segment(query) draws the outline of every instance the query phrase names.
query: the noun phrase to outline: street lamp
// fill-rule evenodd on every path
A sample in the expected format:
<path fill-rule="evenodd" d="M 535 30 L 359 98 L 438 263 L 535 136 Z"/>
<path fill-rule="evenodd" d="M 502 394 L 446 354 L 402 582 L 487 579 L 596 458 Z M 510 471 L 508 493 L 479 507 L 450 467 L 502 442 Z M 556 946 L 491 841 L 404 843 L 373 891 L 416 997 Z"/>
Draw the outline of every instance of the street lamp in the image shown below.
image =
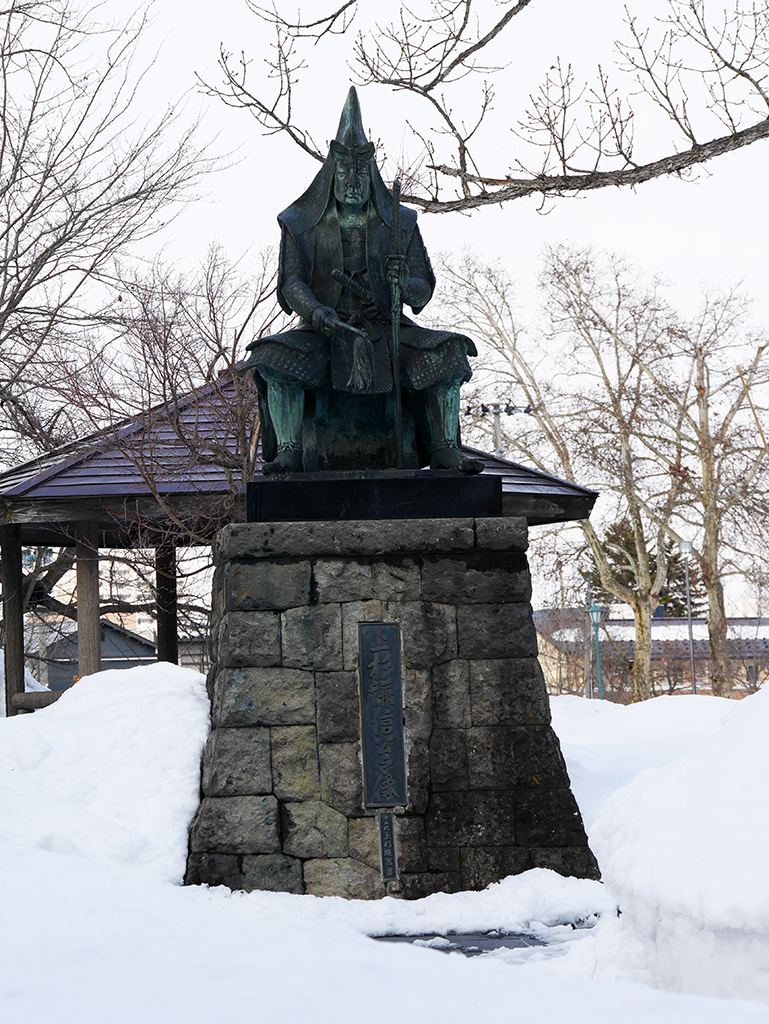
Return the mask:
<path fill-rule="evenodd" d="M 598 632 L 602 617 L 602 610 L 594 601 L 588 612 L 593 627 L 594 633 L 596 656 L 596 660 L 599 689 L 599 699 L 603 699 L 603 685 L 600 653 L 599 636 Z"/>
<path fill-rule="evenodd" d="M 679 540 L 678 546 L 679 554 L 684 558 L 685 564 L 685 574 L 687 601 L 687 611 L 689 642 L 690 668 L 692 691 L 693 695 L 697 693 L 696 684 L 693 639 L 691 607 L 691 596 L 689 566 L 689 559 L 693 551 L 693 542 L 685 540 Z"/>

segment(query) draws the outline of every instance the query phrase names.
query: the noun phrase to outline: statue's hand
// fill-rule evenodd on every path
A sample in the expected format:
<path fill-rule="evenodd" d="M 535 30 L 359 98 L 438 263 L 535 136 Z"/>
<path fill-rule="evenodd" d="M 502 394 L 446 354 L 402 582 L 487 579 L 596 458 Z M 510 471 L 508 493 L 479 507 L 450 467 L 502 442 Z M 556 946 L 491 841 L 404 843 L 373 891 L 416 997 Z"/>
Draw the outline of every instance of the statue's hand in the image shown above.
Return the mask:
<path fill-rule="evenodd" d="M 318 306 L 312 313 L 311 320 L 313 328 L 316 332 L 326 336 L 330 335 L 344 325 L 333 308 L 326 306 Z"/>
<path fill-rule="evenodd" d="M 407 291 L 411 275 L 407 263 L 407 259 L 405 255 L 399 254 L 391 254 L 385 257 L 385 267 L 387 280 L 391 287 L 398 284 L 402 295 Z"/>

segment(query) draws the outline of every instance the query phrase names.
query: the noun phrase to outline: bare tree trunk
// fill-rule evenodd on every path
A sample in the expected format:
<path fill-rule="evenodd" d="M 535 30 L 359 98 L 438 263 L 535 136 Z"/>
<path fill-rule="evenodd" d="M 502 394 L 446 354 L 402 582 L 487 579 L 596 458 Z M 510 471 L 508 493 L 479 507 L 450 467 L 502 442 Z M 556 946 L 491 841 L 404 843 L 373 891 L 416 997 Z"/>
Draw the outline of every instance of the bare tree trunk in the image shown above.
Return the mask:
<path fill-rule="evenodd" d="M 633 610 L 635 626 L 635 639 L 634 658 L 631 672 L 632 686 L 632 702 L 640 702 L 652 697 L 651 675 L 650 668 L 651 664 L 652 642 L 651 626 L 652 620 L 652 610 L 650 604 L 640 602 L 633 605 Z"/>
<path fill-rule="evenodd" d="M 718 550 L 719 540 L 718 519 L 712 515 L 707 515 L 705 521 L 705 530 L 701 562 L 703 580 L 706 588 L 708 607 L 708 628 L 711 663 L 711 681 L 713 696 L 731 697 L 732 675 L 727 646 L 727 621 L 725 609 L 723 585 L 718 572 Z"/>
<path fill-rule="evenodd" d="M 727 621 L 724 606 L 723 589 L 721 583 L 717 582 L 715 586 L 708 591 L 708 620 L 711 661 L 711 680 L 713 696 L 731 697 L 732 685 L 732 670 L 727 648 Z"/>
<path fill-rule="evenodd" d="M 699 454 L 702 476 L 702 495 L 704 532 L 701 557 L 702 573 L 708 599 L 708 627 L 711 658 L 711 681 L 713 696 L 731 697 L 731 674 L 727 646 L 727 625 L 719 560 L 720 548 L 720 521 L 719 497 L 720 483 L 714 440 L 711 433 L 710 384 L 704 349 L 699 344 L 695 350 L 698 416 L 699 420 Z"/>

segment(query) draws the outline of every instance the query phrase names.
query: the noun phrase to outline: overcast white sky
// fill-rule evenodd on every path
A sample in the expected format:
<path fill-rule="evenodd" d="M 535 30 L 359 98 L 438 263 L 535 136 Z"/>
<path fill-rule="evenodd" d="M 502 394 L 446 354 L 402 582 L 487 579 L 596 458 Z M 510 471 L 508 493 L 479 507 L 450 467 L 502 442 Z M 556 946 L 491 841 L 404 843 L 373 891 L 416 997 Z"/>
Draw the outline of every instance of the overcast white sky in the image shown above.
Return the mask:
<path fill-rule="evenodd" d="M 763 296 L 768 267 L 769 204 L 765 186 L 769 141 L 712 162 L 696 184 L 665 180 L 652 181 L 636 190 L 604 190 L 549 205 L 546 217 L 537 212 L 536 200 L 524 200 L 463 215 L 422 215 L 422 230 L 431 253 L 467 245 L 503 260 L 525 296 L 530 292 L 542 246 L 563 241 L 612 249 L 627 255 L 651 273 L 660 273 L 674 284 L 676 301 L 685 306 L 695 306 L 700 288 L 740 282 L 757 298 L 756 315 L 769 325 L 769 299 Z M 231 258 L 277 241 L 276 214 L 301 193 L 318 166 L 286 139 L 264 137 L 248 112 L 231 110 L 195 91 L 195 71 L 216 82 L 219 44 L 253 58 L 253 82 L 265 81 L 263 60 L 272 39 L 268 30 L 248 9 L 245 0 L 158 0 L 146 42 L 148 57 L 159 46 L 161 52 L 150 75 L 145 105 L 173 102 L 188 89 L 187 113 L 200 108 L 204 115 L 203 135 L 218 135 L 221 151 L 238 150 L 236 165 L 211 177 L 209 198 L 186 211 L 174 225 L 167 244 L 169 257 L 192 261 L 215 236 Z M 507 127 L 558 56 L 588 77 L 598 62 L 608 68 L 615 56 L 612 40 L 623 34 L 622 5 L 615 0 L 538 0 L 514 21 L 516 32 L 492 56 L 510 67 L 499 80 L 492 124 L 498 129 L 486 138 L 487 174 L 504 174 L 517 156 L 516 141 Z M 334 50 L 308 50 L 309 69 L 297 90 L 298 109 L 320 143 L 333 136 L 351 76 L 344 63 L 352 37 Z M 376 87 L 359 90 L 365 123 L 390 153 L 416 153 L 402 124 L 414 112 L 398 94 Z M 389 18 L 397 13 L 399 4 L 360 0 L 363 16 Z M 665 7 L 663 0 L 634 0 L 629 6 L 645 17 Z M 332 0 L 314 0 L 303 8 L 316 16 L 332 8 Z M 661 141 L 650 140 L 649 158 L 664 154 Z M 120 0 L 108 0 L 118 19 L 125 13 Z M 298 5 L 280 0 L 280 10 L 291 15 Z"/>
<path fill-rule="evenodd" d="M 613 250 L 632 258 L 648 274 L 659 274 L 671 282 L 672 299 L 687 313 L 696 307 L 701 289 L 741 283 L 756 298 L 755 317 L 769 327 L 768 259 L 769 211 L 765 185 L 769 142 L 763 142 L 712 162 L 695 183 L 659 179 L 632 191 L 607 189 L 549 204 L 546 216 L 538 212 L 536 200 L 524 200 L 463 215 L 421 215 L 420 224 L 430 253 L 469 247 L 503 261 L 515 281 L 523 305 L 533 291 L 541 249 L 561 241 Z M 302 193 L 319 165 L 284 137 L 265 138 L 248 112 L 231 110 L 197 90 L 195 72 L 216 83 L 219 44 L 253 59 L 252 81 L 265 83 L 271 34 L 241 0 L 157 0 L 143 46 L 146 62 L 160 49 L 141 94 L 147 116 L 187 93 L 184 118 L 203 113 L 202 138 L 218 135 L 216 148 L 236 152 L 230 167 L 211 177 L 208 197 L 185 210 L 163 237 L 166 258 L 194 266 L 215 238 L 247 273 L 250 251 L 278 243 L 277 213 Z M 609 69 L 616 55 L 612 40 L 626 34 L 622 22 L 623 4 L 615 0 L 537 0 L 515 20 L 516 33 L 492 57 L 509 68 L 498 81 L 492 131 L 484 141 L 485 174 L 504 175 L 520 153 L 510 127 L 557 58 L 576 67 L 578 77 L 591 77 L 598 63 Z M 333 136 L 346 94 L 353 79 L 345 63 L 353 37 L 330 50 L 307 50 L 308 68 L 296 91 L 297 111 L 320 145 Z M 359 89 L 365 126 L 390 154 L 404 154 L 404 164 L 418 154 L 404 128 L 405 118 L 418 116 L 403 96 L 378 87 Z M 360 0 L 363 16 L 392 19 L 401 5 L 381 0 Z M 628 0 L 633 11 L 646 18 L 666 8 L 665 0 Z M 655 159 L 667 152 L 662 124 L 660 137 L 648 136 L 643 159 Z M 331 9 L 335 0 L 312 0 L 302 5 L 315 17 Z M 118 21 L 125 17 L 124 0 L 106 0 L 105 8 Z M 294 14 L 298 4 L 279 1 L 282 13 Z M 494 10 L 496 0 L 476 0 L 480 9 Z M 472 104 L 472 91 L 457 100 Z M 429 0 L 412 0 L 421 11 Z"/>

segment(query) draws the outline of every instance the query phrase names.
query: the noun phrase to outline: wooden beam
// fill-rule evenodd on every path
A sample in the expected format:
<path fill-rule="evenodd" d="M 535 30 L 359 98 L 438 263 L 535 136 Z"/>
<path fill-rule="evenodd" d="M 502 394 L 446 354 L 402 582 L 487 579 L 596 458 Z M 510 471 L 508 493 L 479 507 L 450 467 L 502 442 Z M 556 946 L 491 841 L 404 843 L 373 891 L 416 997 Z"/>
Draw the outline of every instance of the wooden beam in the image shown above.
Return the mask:
<path fill-rule="evenodd" d="M 245 517 L 245 494 L 230 497 L 229 492 L 202 492 L 194 494 L 164 495 L 162 502 L 151 497 L 107 496 L 99 498 L 86 495 L 74 495 L 68 498 L 31 498 L 0 495 L 0 510 L 5 515 L 13 515 L 14 521 L 24 524 L 64 524 L 62 544 L 71 543 L 72 533 L 65 524 L 80 524 L 79 529 L 87 522 L 101 521 L 102 529 L 123 530 L 128 537 L 134 527 L 143 529 L 156 524 L 161 531 L 168 520 L 169 513 L 182 519 L 188 518 L 196 530 L 202 528 L 208 533 L 213 533 L 236 516 Z"/>
<path fill-rule="evenodd" d="M 177 579 L 175 549 L 173 544 L 167 543 L 155 548 L 156 582 L 157 655 L 157 661 L 178 664 L 178 625 L 177 602 Z"/>
<path fill-rule="evenodd" d="M 98 553 L 99 539 L 97 523 L 83 525 L 79 530 L 76 549 L 77 591 L 78 659 L 78 673 L 80 677 L 98 672 L 101 668 L 101 645 Z"/>
<path fill-rule="evenodd" d="M 20 535 L 19 525 L 5 525 L 0 528 L 0 568 L 2 584 L 4 632 L 5 680 L 5 713 L 9 717 L 18 713 L 13 704 L 13 697 L 24 693 L 23 581 Z"/>

